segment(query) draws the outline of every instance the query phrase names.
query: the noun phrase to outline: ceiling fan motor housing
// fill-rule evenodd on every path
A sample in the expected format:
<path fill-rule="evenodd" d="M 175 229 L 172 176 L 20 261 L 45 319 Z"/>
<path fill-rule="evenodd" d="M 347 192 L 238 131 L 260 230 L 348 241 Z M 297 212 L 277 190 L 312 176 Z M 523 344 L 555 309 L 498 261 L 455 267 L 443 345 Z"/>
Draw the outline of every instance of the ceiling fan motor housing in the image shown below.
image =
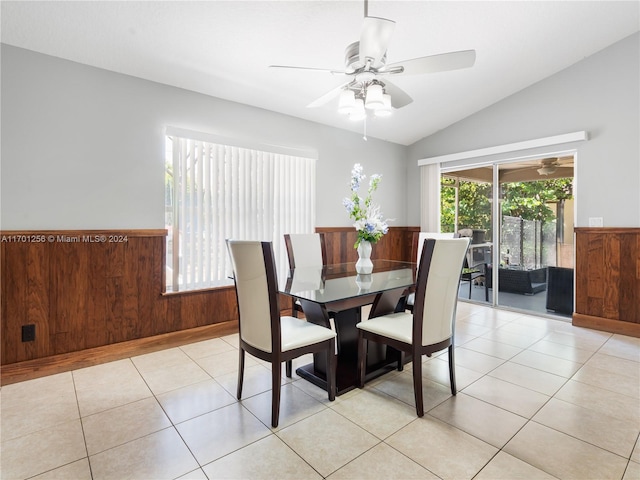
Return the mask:
<path fill-rule="evenodd" d="M 345 52 L 345 62 L 346 70 L 345 68 L 347 74 L 352 74 L 356 72 L 361 69 L 365 68 L 366 64 L 365 60 L 360 58 L 360 42 L 356 41 L 346 47 Z M 377 68 L 372 70 L 376 71 L 380 68 L 386 64 L 387 57 L 386 52 L 379 61 L 381 65 Z"/>

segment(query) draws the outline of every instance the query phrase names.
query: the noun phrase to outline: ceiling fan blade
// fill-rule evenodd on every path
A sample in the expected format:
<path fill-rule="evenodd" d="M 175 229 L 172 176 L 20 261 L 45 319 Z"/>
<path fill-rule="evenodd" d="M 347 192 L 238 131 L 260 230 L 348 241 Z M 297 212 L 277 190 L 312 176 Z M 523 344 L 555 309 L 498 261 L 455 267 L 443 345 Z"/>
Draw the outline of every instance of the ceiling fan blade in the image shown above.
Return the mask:
<path fill-rule="evenodd" d="M 359 60 L 366 66 L 367 59 L 371 59 L 371 67 L 378 68 L 383 65 L 382 59 L 385 55 L 392 35 L 395 27 L 395 22 L 387 19 L 367 16 L 364 19 L 360 36 L 359 49 Z"/>
<path fill-rule="evenodd" d="M 269 65 L 269 68 L 284 69 L 290 69 L 310 71 L 316 71 L 330 73 L 336 75 L 341 74 L 345 74 L 346 72 L 337 70 L 327 69 L 308 67 L 297 66 L 279 65 Z"/>
<path fill-rule="evenodd" d="M 314 108 L 319 107 L 327 103 L 339 95 L 342 90 L 353 82 L 347 82 L 336 87 L 320 97 L 307 105 L 307 108 Z"/>
<path fill-rule="evenodd" d="M 393 107 L 397 109 L 405 106 L 413 102 L 413 100 L 405 91 L 393 84 L 385 80 L 384 84 L 384 88 L 387 94 L 389 94 L 391 98 L 391 103 Z"/>
<path fill-rule="evenodd" d="M 475 64 L 476 54 L 475 50 L 460 51 L 421 57 L 388 65 L 380 69 L 380 73 L 401 67 L 404 67 L 403 75 L 410 75 L 432 73 L 467 68 L 471 67 Z"/>

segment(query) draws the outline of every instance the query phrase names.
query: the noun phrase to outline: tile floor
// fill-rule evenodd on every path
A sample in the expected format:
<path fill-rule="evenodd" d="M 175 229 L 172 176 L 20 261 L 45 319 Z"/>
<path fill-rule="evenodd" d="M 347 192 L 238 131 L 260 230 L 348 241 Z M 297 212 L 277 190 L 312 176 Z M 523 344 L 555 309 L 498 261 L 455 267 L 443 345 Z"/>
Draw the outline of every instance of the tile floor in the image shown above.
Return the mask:
<path fill-rule="evenodd" d="M 270 429 L 270 373 L 263 363 L 248 358 L 243 401 L 236 401 L 237 336 L 229 336 L 2 387 L 1 392 L 1 479 L 207 479 L 230 478 L 253 479 L 414 479 L 640 479 L 640 339 L 573 327 L 567 322 L 460 303 L 457 324 L 456 367 L 459 391 L 457 397 L 450 396 L 446 355 L 424 360 L 425 417 L 415 417 L 410 368 L 388 374 L 329 403 L 325 392 L 299 378 L 283 379 L 280 427 Z"/>

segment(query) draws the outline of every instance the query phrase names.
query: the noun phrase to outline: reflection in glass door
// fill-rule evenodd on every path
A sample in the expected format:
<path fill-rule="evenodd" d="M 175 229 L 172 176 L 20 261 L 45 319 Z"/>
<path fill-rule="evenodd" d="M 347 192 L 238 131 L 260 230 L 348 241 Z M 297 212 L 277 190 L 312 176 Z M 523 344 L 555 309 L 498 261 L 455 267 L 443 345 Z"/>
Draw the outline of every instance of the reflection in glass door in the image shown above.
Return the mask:
<path fill-rule="evenodd" d="M 486 302 L 510 308 L 569 317 L 573 311 L 573 180 L 574 158 L 569 156 L 504 163 L 453 171 L 443 170 L 441 182 L 441 231 L 455 231 L 472 239 L 466 267 L 461 278 L 459 298 L 479 302 Z M 497 185 L 495 197 L 493 185 Z M 492 222 L 495 214 L 498 221 Z"/>

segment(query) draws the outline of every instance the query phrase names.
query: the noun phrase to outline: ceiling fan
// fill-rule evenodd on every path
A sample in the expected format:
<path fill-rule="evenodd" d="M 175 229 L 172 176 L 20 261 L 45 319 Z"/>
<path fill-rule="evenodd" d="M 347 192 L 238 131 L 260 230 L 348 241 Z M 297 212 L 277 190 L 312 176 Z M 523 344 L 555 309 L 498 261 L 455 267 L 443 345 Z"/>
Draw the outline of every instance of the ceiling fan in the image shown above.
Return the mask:
<path fill-rule="evenodd" d="M 554 174 L 559 166 L 558 158 L 547 158 L 542 160 L 541 159 L 540 167 L 536 170 L 539 175 L 549 175 Z"/>
<path fill-rule="evenodd" d="M 535 161 L 527 161 L 520 163 L 505 164 L 500 170 L 500 181 L 505 183 L 514 182 L 522 182 L 560 178 L 570 178 L 574 176 L 574 160 L 572 155 L 567 156 L 543 158 Z"/>
<path fill-rule="evenodd" d="M 345 70 L 336 70 L 308 67 L 281 65 L 270 65 L 270 68 L 294 69 L 327 72 L 333 75 L 345 75 L 349 80 L 333 89 L 306 106 L 310 108 L 322 106 L 340 95 L 338 111 L 347 115 L 354 120 L 366 119 L 366 109 L 373 111 L 376 116 L 385 116 L 392 113 L 391 107 L 398 109 L 410 104 L 413 100 L 408 94 L 387 79 L 393 76 L 425 74 L 467 68 L 474 65 L 476 56 L 475 50 L 466 50 L 421 57 L 389 64 L 387 62 L 387 51 L 396 23 L 390 19 L 368 16 L 368 0 L 364 0 L 364 17 L 359 40 L 347 46 L 345 53 Z"/>

